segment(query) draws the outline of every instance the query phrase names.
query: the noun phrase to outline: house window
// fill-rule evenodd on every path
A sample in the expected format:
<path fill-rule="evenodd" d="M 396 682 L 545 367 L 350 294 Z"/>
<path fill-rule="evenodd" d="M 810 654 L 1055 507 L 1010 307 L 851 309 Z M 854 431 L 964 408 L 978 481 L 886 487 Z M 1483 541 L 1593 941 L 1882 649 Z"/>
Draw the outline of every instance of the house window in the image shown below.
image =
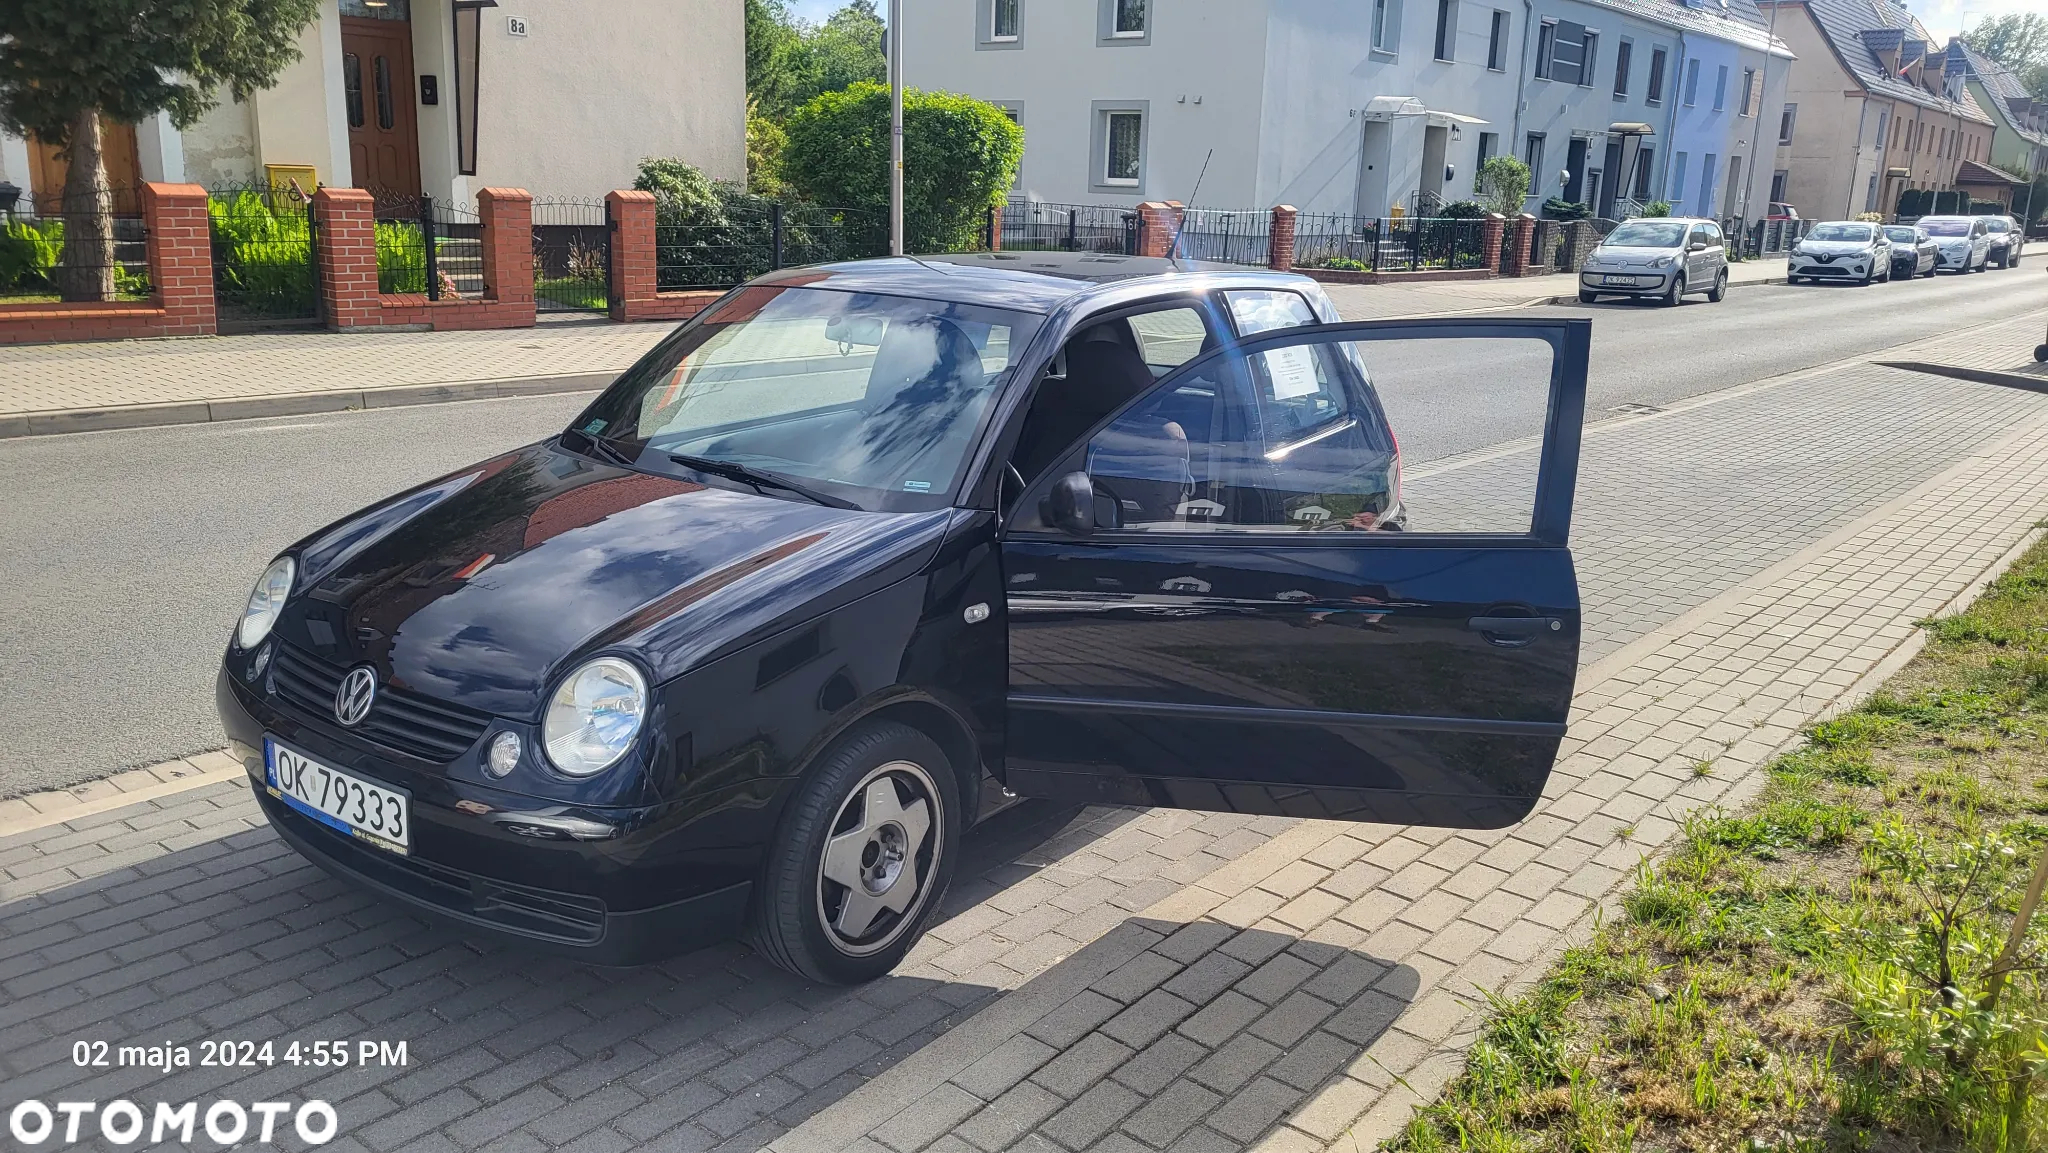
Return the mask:
<path fill-rule="evenodd" d="M 1697 59 L 1687 60 L 1682 103 L 1688 107 L 1696 106 L 1697 98 L 1699 63 Z"/>
<path fill-rule="evenodd" d="M 1674 157 L 1669 181 L 1670 197 L 1674 212 L 1677 212 L 1684 202 L 1685 179 L 1687 171 L 1688 154 L 1684 152 L 1677 152 Z"/>
<path fill-rule="evenodd" d="M 1710 153 L 1705 155 L 1700 175 L 1698 215 L 1711 217 L 1714 211 L 1714 185 L 1717 162 L 1717 155 Z"/>
<path fill-rule="evenodd" d="M 1648 201 L 1652 194 L 1652 176 L 1655 158 L 1655 150 L 1652 146 L 1644 145 L 1639 148 L 1636 160 L 1633 196 L 1636 200 Z"/>
<path fill-rule="evenodd" d="M 1453 61 L 1456 30 L 1457 0 L 1437 0 L 1437 12 L 1434 47 L 1434 59 L 1441 61 Z"/>
<path fill-rule="evenodd" d="M 1724 206 L 1732 210 L 1741 203 L 1740 195 L 1742 164 L 1741 156 L 1731 156 L 1728 162 L 1728 172 L 1723 201 Z"/>
<path fill-rule="evenodd" d="M 1597 46 L 1597 34 L 1574 22 L 1559 21 L 1546 27 L 1548 37 L 1539 37 L 1539 76 L 1560 82 L 1581 85 L 1591 84 L 1592 56 Z"/>
<path fill-rule="evenodd" d="M 1794 102 L 1785 104 L 1782 111 L 1778 140 L 1779 145 L 1788 145 L 1792 143 L 1796 124 L 1797 104 Z M 1882 113 L 1879 128 L 1879 138 L 1882 139 L 1883 127 Z M 1772 199 L 1783 199 L 1777 196 Z"/>
<path fill-rule="evenodd" d="M 1579 82 L 1581 86 L 1590 87 L 1594 85 L 1594 76 L 1597 60 L 1598 32 L 1588 31 L 1583 34 L 1582 43 L 1583 47 Z"/>
<path fill-rule="evenodd" d="M 379 55 L 373 58 L 373 79 L 378 128 L 387 132 L 395 127 L 395 108 L 392 87 L 392 79 L 388 56 Z"/>
<path fill-rule="evenodd" d="M 1389 52 L 1393 50 L 1396 31 L 1395 27 L 1394 14 L 1391 10 L 1394 0 L 1373 0 L 1372 19 L 1372 47 L 1378 51 Z"/>
<path fill-rule="evenodd" d="M 1624 97 L 1628 94 L 1632 56 L 1632 43 L 1625 39 L 1619 42 L 1617 48 L 1615 73 L 1613 94 L 1618 97 Z"/>
<path fill-rule="evenodd" d="M 1020 31 L 1020 16 L 1019 7 L 1022 0 L 991 0 L 991 18 L 990 39 L 997 42 L 1013 41 L 1019 38 Z"/>
<path fill-rule="evenodd" d="M 344 57 L 344 71 L 345 103 L 348 127 L 352 129 L 362 129 L 366 122 L 362 72 L 360 57 L 354 53 L 346 53 Z"/>
<path fill-rule="evenodd" d="M 1543 161 L 1545 141 L 1545 134 L 1533 132 L 1527 135 L 1525 143 L 1525 162 L 1530 169 L 1532 180 L 1532 192 L 1542 186 Z"/>
<path fill-rule="evenodd" d="M 1774 170 L 1770 187 L 1769 200 L 1773 203 L 1781 203 L 1785 201 L 1789 174 L 1787 170 Z"/>
<path fill-rule="evenodd" d="M 1729 71 L 1726 65 L 1718 66 L 1713 104 L 1713 111 L 1722 111 L 1725 107 L 1725 100 Z"/>
<path fill-rule="evenodd" d="M 1744 69 L 1743 84 L 1738 111 L 1740 116 L 1749 116 L 1753 114 L 1754 108 L 1755 94 L 1753 90 L 1756 79 L 1756 69 Z"/>
<path fill-rule="evenodd" d="M 1481 132 L 1478 139 L 1477 159 L 1474 172 L 1477 177 L 1478 168 L 1485 166 L 1486 161 L 1498 153 L 1498 147 L 1499 137 L 1497 133 Z"/>
<path fill-rule="evenodd" d="M 1875 211 L 1877 207 L 1879 178 L 1878 174 L 1874 173 L 1868 179 L 1865 202 L 1864 211 L 1868 212 Z"/>
<path fill-rule="evenodd" d="M 1105 111 L 1103 130 L 1104 145 L 1101 184 L 1115 186 L 1134 186 L 1139 184 L 1142 168 L 1143 114 L 1137 111 Z"/>
<path fill-rule="evenodd" d="M 1147 31 L 1147 0 L 1114 0 L 1112 36 L 1143 36 Z"/>
<path fill-rule="evenodd" d="M 1007 119 L 1021 127 L 1021 106 L 1013 104 L 998 104 L 999 109 Z M 1016 176 L 1013 178 L 1012 189 L 1022 188 L 1022 167 L 1020 162 Z"/>
<path fill-rule="evenodd" d="M 1550 79 L 1550 62 L 1556 34 L 1556 25 L 1554 21 L 1545 20 L 1540 24 L 1534 72 L 1537 79 Z"/>
<path fill-rule="evenodd" d="M 1664 48 L 1653 48 L 1646 90 L 1646 102 L 1653 105 L 1660 104 L 1662 100 L 1667 54 Z"/>
<path fill-rule="evenodd" d="M 1492 13 L 1489 38 L 1487 65 L 1491 71 L 1505 71 L 1505 46 L 1508 38 L 1510 17 L 1508 11 L 1496 10 Z"/>

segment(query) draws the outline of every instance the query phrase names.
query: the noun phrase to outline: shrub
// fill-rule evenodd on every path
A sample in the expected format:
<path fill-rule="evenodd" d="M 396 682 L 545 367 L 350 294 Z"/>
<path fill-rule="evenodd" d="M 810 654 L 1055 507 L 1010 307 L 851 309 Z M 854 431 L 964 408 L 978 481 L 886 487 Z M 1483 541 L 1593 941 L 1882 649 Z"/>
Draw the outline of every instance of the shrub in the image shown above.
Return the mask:
<path fill-rule="evenodd" d="M 1543 205 L 1544 215 L 1551 219 L 1566 221 L 1585 219 L 1590 215 L 1590 207 L 1584 203 L 1566 200 L 1560 197 L 1553 197 L 1546 200 Z"/>
<path fill-rule="evenodd" d="M 409 221 L 377 221 L 375 227 L 379 292 L 386 294 L 422 294 L 426 292 L 425 249 L 419 226 Z"/>
<path fill-rule="evenodd" d="M 37 224 L 20 220 L 9 221 L 4 230 L 0 230 L 0 291 L 54 290 L 48 277 L 62 249 L 63 223 L 58 219 L 49 219 Z"/>
<path fill-rule="evenodd" d="M 987 210 L 1002 203 L 1015 177 L 1023 147 L 1023 130 L 994 104 L 951 93 L 910 90 L 904 94 L 905 142 L 905 228 L 910 251 L 950 251 L 979 247 Z M 885 239 L 889 181 L 889 89 L 880 83 L 864 82 L 814 98 L 790 117 L 783 168 L 787 183 L 813 203 L 871 211 L 869 227 Z"/>
<path fill-rule="evenodd" d="M 249 189 L 209 199 L 209 223 L 217 259 L 217 290 L 225 298 L 265 312 L 285 314 L 311 309 L 314 289 L 311 261 L 311 235 L 304 206 L 272 194 L 273 200 Z"/>
<path fill-rule="evenodd" d="M 1492 211 L 1511 217 L 1520 213 L 1529 191 L 1531 176 L 1528 166 L 1516 157 L 1505 155 L 1497 155 L 1488 158 L 1478 169 L 1476 187 L 1485 206 Z"/>
<path fill-rule="evenodd" d="M 1645 206 L 1643 214 L 1646 217 L 1670 217 L 1672 210 L 1672 206 L 1670 202 L 1663 200 L 1655 200 Z"/>
<path fill-rule="evenodd" d="M 1884 214 L 1876 212 L 1867 212 L 1858 214 L 1855 218 L 1857 221 L 1869 223 L 1881 223 L 1884 219 Z"/>

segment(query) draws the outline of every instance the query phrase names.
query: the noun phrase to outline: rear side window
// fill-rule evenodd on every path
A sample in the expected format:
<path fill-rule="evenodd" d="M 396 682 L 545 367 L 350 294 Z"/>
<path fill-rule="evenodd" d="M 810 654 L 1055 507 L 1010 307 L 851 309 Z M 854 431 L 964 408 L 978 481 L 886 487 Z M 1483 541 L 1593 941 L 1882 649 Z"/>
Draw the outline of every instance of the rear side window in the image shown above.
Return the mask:
<path fill-rule="evenodd" d="M 1277 329 L 1317 324 L 1317 318 L 1306 300 L 1298 293 L 1283 290 L 1228 291 L 1224 294 L 1239 334 L 1246 337 Z"/>
<path fill-rule="evenodd" d="M 1207 329 L 1200 313 L 1191 308 L 1173 308 L 1131 316 L 1128 322 L 1146 364 L 1157 378 L 1201 355 L 1207 338 Z"/>

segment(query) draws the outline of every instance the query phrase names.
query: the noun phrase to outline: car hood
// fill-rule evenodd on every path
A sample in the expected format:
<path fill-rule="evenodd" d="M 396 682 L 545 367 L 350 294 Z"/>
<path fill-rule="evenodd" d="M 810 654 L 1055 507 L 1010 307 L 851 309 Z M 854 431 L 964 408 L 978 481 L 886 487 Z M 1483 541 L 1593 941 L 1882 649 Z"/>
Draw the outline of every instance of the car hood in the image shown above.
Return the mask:
<path fill-rule="evenodd" d="M 880 513 L 842 510 L 596 464 L 543 443 L 508 453 L 375 506 L 316 535 L 301 546 L 300 590 L 277 627 L 279 636 L 335 664 L 372 663 L 393 686 L 496 715 L 537 719 L 548 687 L 558 675 L 597 650 L 631 653 L 662 682 L 731 649 L 918 570 L 944 536 L 952 512 Z"/>
<path fill-rule="evenodd" d="M 1610 248 L 1603 246 L 1594 249 L 1582 267 L 1641 268 L 1652 267 L 1656 260 L 1680 257 L 1685 253 L 1682 249 L 1631 248 Z"/>
<path fill-rule="evenodd" d="M 1874 246 L 1872 241 L 1803 241 L 1798 245 L 1800 253 L 1813 255 L 1824 254 L 1834 255 L 1860 253 Z"/>

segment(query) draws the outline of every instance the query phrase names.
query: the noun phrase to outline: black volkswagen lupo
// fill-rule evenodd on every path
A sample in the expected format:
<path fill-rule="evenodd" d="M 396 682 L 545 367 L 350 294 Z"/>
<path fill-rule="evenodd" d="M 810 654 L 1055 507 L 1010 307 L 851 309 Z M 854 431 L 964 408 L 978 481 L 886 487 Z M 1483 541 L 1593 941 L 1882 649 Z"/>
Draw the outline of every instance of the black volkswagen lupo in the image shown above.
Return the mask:
<path fill-rule="evenodd" d="M 412 904 L 608 964 L 639 963 L 742 930 L 779 964 L 824 981 L 859 982 L 892 968 L 932 916 L 989 778 L 1027 798 L 1492 828 L 1523 818 L 1538 799 L 1565 730 L 1579 647 L 1578 590 L 1566 541 L 1582 421 L 1588 321 L 1480 319 L 1344 324 L 1308 278 L 1089 255 L 992 254 L 853 263 L 775 273 L 740 288 L 657 344 L 558 435 L 417 487 L 290 546 L 259 579 L 222 662 L 217 707 L 269 820 L 297 850 L 331 870 Z M 1540 341 L 1552 355 L 1538 482 L 1517 533 L 1430 532 L 1403 507 L 1400 450 L 1365 370 L 1374 341 L 1476 337 Z"/>

